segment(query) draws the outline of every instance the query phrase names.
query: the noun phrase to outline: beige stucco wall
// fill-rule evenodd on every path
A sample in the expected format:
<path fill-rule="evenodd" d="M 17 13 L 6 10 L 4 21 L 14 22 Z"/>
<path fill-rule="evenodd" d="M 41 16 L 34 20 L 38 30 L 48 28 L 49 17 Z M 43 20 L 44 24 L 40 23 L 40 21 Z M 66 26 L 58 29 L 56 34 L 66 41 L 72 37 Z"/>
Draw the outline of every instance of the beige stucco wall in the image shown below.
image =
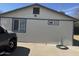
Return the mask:
<path fill-rule="evenodd" d="M 74 22 L 69 21 L 71 22 L 67 21 L 60 21 L 60 22 L 59 26 L 52 25 L 48 25 L 48 21 L 46 20 L 27 20 L 26 33 L 25 34 L 23 33 L 17 33 L 20 41 L 25 41 L 23 42 L 32 43 L 30 42 L 35 43 L 48 43 L 59 44 L 59 42 L 62 38 L 63 40 L 65 45 L 72 45 L 72 35 L 73 31 L 72 33 L 73 29 L 73 24 L 72 23 Z"/>
<path fill-rule="evenodd" d="M 43 43 L 47 44 L 48 43 L 55 44 L 59 44 L 59 42 L 62 38 L 64 43 L 66 45 L 72 45 L 72 41 L 73 27 L 73 21 L 59 21 L 59 25 L 48 25 L 48 20 L 32 20 L 28 19 L 26 25 L 26 33 L 17 33 L 18 38 L 18 42 L 19 41 L 30 43 Z M 2 18 L 5 20 L 2 20 L 2 24 L 7 30 L 11 31 L 12 29 L 11 30 L 12 26 L 12 23 L 10 22 L 12 22 L 10 18 L 8 19 L 9 18 L 5 19 L 7 18 Z"/>
<path fill-rule="evenodd" d="M 12 19 L 10 18 L 1 18 L 1 26 L 10 31 L 12 30 Z"/>
<path fill-rule="evenodd" d="M 59 21 L 59 25 L 58 26 L 52 25 L 48 25 L 48 20 L 37 20 L 27 19 L 26 29 L 26 33 L 17 33 L 18 38 L 18 42 L 19 41 L 30 43 L 43 43 L 48 44 L 46 43 L 58 44 L 61 39 L 63 39 L 65 45 L 72 45 L 72 41 L 73 27 L 73 21 Z M 32 13 L 33 6 L 28 8 L 22 9 L 17 11 L 2 15 L 2 16 L 7 17 L 15 17 L 30 18 L 35 18 L 48 19 L 63 20 L 74 20 L 70 18 L 63 15 L 61 15 L 55 12 L 50 11 L 41 7 L 40 8 L 40 14 L 36 17 L 34 17 L 33 13 L 32 15 L 33 11 Z M 1 22 L 2 26 L 4 26 L 7 30 L 11 31 L 12 29 L 12 19 L 10 18 L 1 18 Z"/>

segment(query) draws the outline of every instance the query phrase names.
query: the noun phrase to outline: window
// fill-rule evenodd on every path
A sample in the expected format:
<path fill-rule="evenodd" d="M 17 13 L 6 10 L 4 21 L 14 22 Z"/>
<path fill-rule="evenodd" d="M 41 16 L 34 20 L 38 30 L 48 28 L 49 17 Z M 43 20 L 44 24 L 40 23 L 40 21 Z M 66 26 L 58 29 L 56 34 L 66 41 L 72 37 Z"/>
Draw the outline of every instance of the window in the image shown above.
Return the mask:
<path fill-rule="evenodd" d="M 19 27 L 19 20 L 14 20 L 14 30 L 17 31 Z"/>
<path fill-rule="evenodd" d="M 33 14 L 39 14 L 40 10 L 40 8 L 36 7 L 34 7 L 33 10 Z"/>
<path fill-rule="evenodd" d="M 5 29 L 0 26 L 0 34 L 1 34 L 5 33 Z"/>
<path fill-rule="evenodd" d="M 59 25 L 59 21 L 57 20 L 48 20 L 48 25 Z"/>
<path fill-rule="evenodd" d="M 13 19 L 12 24 L 12 31 L 15 32 L 22 32 L 20 33 L 25 32 L 26 32 L 26 19 Z"/>

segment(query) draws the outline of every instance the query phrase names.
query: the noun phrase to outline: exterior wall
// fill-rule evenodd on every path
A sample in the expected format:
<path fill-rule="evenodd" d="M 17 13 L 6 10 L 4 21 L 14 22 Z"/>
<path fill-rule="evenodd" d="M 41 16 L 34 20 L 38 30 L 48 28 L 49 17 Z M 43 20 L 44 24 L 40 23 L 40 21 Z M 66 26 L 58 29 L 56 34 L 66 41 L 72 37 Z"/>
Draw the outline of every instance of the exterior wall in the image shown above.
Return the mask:
<path fill-rule="evenodd" d="M 72 35 L 73 31 L 72 33 L 73 29 L 73 22 L 69 21 L 60 21 L 60 25 L 58 26 L 52 25 L 48 25 L 48 21 L 46 20 L 27 20 L 27 25 L 26 29 L 27 27 L 26 32 L 25 34 L 20 33 L 22 34 L 17 33 L 20 41 L 23 41 L 29 43 L 31 42 L 34 43 L 48 43 L 59 44 L 59 42 L 62 38 L 64 43 L 66 45 L 72 45 Z M 22 37 L 22 35 L 23 35 L 23 36 Z M 24 39 L 25 40 L 23 40 L 23 39 Z"/>
<path fill-rule="evenodd" d="M 64 43 L 66 45 L 72 45 L 72 35 L 73 31 L 72 33 L 73 29 L 73 21 L 59 21 L 59 25 L 48 25 L 48 20 L 32 20 L 28 19 L 27 21 L 26 28 L 26 33 L 17 33 L 18 39 L 18 41 L 20 41 L 28 43 L 42 43 L 49 44 L 47 43 L 55 44 L 59 44 L 59 42 L 62 38 Z M 4 18 L 3 20 L 2 18 L 2 23 L 4 26 L 5 28 L 6 26 L 6 29 L 11 31 L 12 26 L 12 22 L 10 18 L 8 19 Z"/>
<path fill-rule="evenodd" d="M 49 19 L 54 19 L 67 20 L 72 20 L 72 19 L 68 17 L 57 13 L 44 8 L 39 6 L 33 6 L 19 10 L 17 10 L 15 11 L 10 13 L 4 14 L 1 16 L 12 17 L 16 17 L 29 18 L 36 18 Z M 40 7 L 40 13 L 41 14 L 37 15 L 37 17 L 34 17 L 33 11 L 33 7 Z"/>
<path fill-rule="evenodd" d="M 8 30 L 9 31 L 13 30 L 12 29 L 12 19 L 10 18 L 1 18 L 1 26 Z"/>

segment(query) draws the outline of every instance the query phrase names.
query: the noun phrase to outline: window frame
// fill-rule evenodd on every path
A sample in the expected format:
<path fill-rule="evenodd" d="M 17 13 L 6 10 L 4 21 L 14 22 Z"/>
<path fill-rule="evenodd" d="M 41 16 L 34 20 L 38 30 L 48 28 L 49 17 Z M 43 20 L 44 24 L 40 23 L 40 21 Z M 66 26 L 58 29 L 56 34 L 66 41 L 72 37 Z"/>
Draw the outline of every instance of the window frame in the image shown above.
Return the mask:
<path fill-rule="evenodd" d="M 54 20 L 50 19 L 49 21 L 48 19 L 48 25 L 53 25 L 58 26 L 59 24 L 59 20 Z M 50 24 L 50 22 L 51 22 L 51 23 Z"/>
<path fill-rule="evenodd" d="M 24 33 L 26 32 L 26 19 L 16 18 L 12 18 L 12 30 L 13 32 Z M 14 30 L 14 21 L 17 20 L 18 20 L 19 24 L 18 22 L 18 30 Z M 23 32 L 21 29 L 21 23 L 22 25 L 21 20 L 25 20 L 25 27 L 24 25 L 25 28 Z"/>
<path fill-rule="evenodd" d="M 33 7 L 33 14 L 40 14 L 40 8 L 38 7 Z"/>
<path fill-rule="evenodd" d="M 17 30 L 15 30 L 14 26 L 16 25 L 14 24 L 17 19 L 12 19 L 12 31 L 17 32 L 19 30 L 19 26 Z M 19 19 L 18 21 L 18 27 L 19 25 Z"/>

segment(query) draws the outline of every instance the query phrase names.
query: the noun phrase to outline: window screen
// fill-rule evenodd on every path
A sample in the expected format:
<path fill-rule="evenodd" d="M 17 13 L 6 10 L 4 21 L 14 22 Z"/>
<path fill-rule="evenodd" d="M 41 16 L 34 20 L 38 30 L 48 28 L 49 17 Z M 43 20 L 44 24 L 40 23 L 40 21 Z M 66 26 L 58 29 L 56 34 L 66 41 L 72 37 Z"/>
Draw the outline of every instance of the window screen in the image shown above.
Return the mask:
<path fill-rule="evenodd" d="M 33 14 L 39 14 L 40 12 L 40 8 L 34 7 L 33 10 Z"/>
<path fill-rule="evenodd" d="M 13 22 L 14 26 L 13 26 L 15 31 L 17 31 L 19 28 L 19 20 L 14 20 L 14 24 Z"/>
<path fill-rule="evenodd" d="M 13 19 L 12 24 L 12 31 L 17 32 L 26 32 L 26 19 Z"/>

